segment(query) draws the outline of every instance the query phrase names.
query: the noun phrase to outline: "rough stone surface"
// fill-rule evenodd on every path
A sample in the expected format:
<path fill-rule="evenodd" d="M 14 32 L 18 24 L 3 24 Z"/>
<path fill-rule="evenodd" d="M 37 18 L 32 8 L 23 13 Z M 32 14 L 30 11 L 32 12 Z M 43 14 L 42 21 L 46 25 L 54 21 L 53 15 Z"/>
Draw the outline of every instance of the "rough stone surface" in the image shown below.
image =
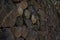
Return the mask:
<path fill-rule="evenodd" d="M 16 18 L 18 15 L 19 17 L 19 13 L 17 12 L 15 11 L 17 10 L 13 11 L 12 11 L 10 15 L 9 14 L 7 18 L 5 17 L 2 23 L 3 28 L 4 26 L 7 27 L 11 27 L 15 24 Z"/>
<path fill-rule="evenodd" d="M 0 40 L 60 40 L 60 1 L 58 0 L 0 0 Z"/>
<path fill-rule="evenodd" d="M 23 24 L 23 18 L 19 16 L 18 16 L 16 20 L 16 21 L 15 25 L 18 26 L 22 26 Z"/>
<path fill-rule="evenodd" d="M 0 11 L 1 9 L 0 14 L 0 19 L 1 17 L 0 22 L 0 27 L 3 21 L 3 19 L 4 21 L 6 17 L 7 19 L 7 15 L 8 17 L 11 13 L 10 14 L 11 10 L 14 10 L 15 8 L 15 7 L 11 0 L 1 0 L 0 3 Z"/>

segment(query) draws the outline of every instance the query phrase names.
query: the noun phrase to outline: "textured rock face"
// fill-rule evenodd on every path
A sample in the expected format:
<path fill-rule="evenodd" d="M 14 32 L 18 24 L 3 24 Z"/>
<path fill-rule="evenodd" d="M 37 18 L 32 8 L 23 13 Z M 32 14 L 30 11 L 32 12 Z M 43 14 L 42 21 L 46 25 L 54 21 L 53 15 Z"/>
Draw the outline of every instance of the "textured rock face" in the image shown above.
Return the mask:
<path fill-rule="evenodd" d="M 0 16 L 1 14 L 0 18 L 1 17 L 0 21 L 1 19 L 1 23 L 0 26 L 1 24 L 4 28 L 4 25 L 6 27 L 10 27 L 14 25 L 16 20 L 16 17 L 19 16 L 21 16 L 19 15 L 23 13 L 23 11 L 21 10 L 19 10 L 21 13 L 19 13 L 17 8 L 15 6 L 12 2 L 11 0 L 7 0 L 5 1 L 3 0 L 1 5 L 3 8 L 2 10 L 1 8 Z M 5 6 L 4 4 L 5 2 Z M 4 1 L 4 2 L 3 3 L 3 1 Z M 7 2 L 7 3 L 6 4 L 6 2 Z M 3 12 L 3 13 L 2 14 L 2 12 Z"/>
<path fill-rule="evenodd" d="M 0 0 L 0 40 L 60 40 L 60 1 L 54 0 Z"/>
<path fill-rule="evenodd" d="M 5 27 L 11 27 L 15 24 L 16 18 L 16 17 L 20 15 L 18 14 L 20 13 L 16 12 L 18 10 L 12 10 L 11 14 L 4 18 L 3 23 L 2 21 L 2 26 Z"/>

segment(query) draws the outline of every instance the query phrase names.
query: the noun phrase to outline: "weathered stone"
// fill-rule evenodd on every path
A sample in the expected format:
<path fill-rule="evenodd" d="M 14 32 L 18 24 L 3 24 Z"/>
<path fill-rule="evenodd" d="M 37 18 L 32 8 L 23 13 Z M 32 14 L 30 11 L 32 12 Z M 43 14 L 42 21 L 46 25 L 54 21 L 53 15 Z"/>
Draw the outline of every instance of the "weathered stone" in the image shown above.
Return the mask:
<path fill-rule="evenodd" d="M 35 31 L 39 31 L 40 27 L 37 25 L 32 25 L 31 29 Z"/>
<path fill-rule="evenodd" d="M 31 14 L 29 10 L 25 10 L 25 14 L 24 12 L 25 18 L 27 18 L 28 20 L 28 17 L 29 19 Z"/>
<path fill-rule="evenodd" d="M 12 29 L 12 30 L 16 38 L 19 38 L 22 34 L 22 27 L 15 27 L 13 28 Z"/>
<path fill-rule="evenodd" d="M 28 5 L 26 1 L 20 1 L 22 2 L 18 5 L 23 9 L 27 8 Z"/>
<path fill-rule="evenodd" d="M 18 8 L 18 12 L 21 17 L 23 14 L 23 10 L 20 6 Z"/>
<path fill-rule="evenodd" d="M 22 35 L 25 39 L 27 37 L 28 33 L 28 28 L 27 30 L 26 26 L 23 26 L 22 31 Z"/>
<path fill-rule="evenodd" d="M 37 32 L 32 30 L 29 30 L 29 32 L 26 40 L 36 40 L 37 36 Z"/>
<path fill-rule="evenodd" d="M 27 30 L 26 26 L 21 26 L 23 27 L 17 27 L 11 28 L 13 33 L 17 39 L 18 38 L 21 36 L 25 38 L 26 38 L 28 34 L 28 30 Z"/>
<path fill-rule="evenodd" d="M 31 3 L 38 9 L 42 7 L 41 4 L 40 4 L 34 0 L 31 0 Z M 41 1 L 39 1 L 39 2 L 40 2 Z M 38 0 L 37 0 L 37 1 L 38 1 Z"/>
<path fill-rule="evenodd" d="M 34 15 L 32 15 L 31 20 L 33 24 L 35 24 L 37 20 Z"/>
<path fill-rule="evenodd" d="M 23 18 L 19 16 L 16 18 L 16 22 L 15 25 L 18 26 L 22 26 L 23 24 Z"/>
<path fill-rule="evenodd" d="M 30 28 L 32 24 L 31 20 L 27 19 L 24 20 L 26 25 L 27 25 L 28 28 Z M 28 22 L 29 22 L 29 23 L 28 24 Z"/>

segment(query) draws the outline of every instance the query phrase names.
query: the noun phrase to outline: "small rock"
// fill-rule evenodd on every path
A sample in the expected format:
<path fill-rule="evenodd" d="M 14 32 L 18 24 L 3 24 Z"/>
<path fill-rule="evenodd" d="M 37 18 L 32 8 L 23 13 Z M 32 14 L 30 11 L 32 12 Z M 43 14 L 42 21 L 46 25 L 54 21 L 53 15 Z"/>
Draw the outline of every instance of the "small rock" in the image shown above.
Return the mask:
<path fill-rule="evenodd" d="M 18 7 L 18 12 L 21 17 L 23 14 L 23 9 L 20 7 Z"/>
<path fill-rule="evenodd" d="M 14 27 L 13 30 L 13 32 L 16 38 L 19 38 L 21 36 L 22 32 L 22 28 L 20 27 Z"/>
<path fill-rule="evenodd" d="M 37 25 L 32 25 L 31 29 L 35 31 L 38 31 L 39 30 L 39 26 Z"/>
<path fill-rule="evenodd" d="M 18 5 L 23 9 L 27 8 L 28 5 L 26 1 L 23 1 Z"/>
<path fill-rule="evenodd" d="M 22 37 L 25 38 L 27 37 L 28 31 L 26 27 L 27 26 L 24 26 L 20 27 L 16 27 L 12 28 L 12 30 L 16 38 L 20 38 L 21 35 Z"/>
<path fill-rule="evenodd" d="M 27 30 L 26 26 L 23 26 L 22 30 L 23 28 L 22 35 L 25 39 L 26 38 L 28 34 L 28 30 Z"/>
<path fill-rule="evenodd" d="M 30 28 L 32 24 L 31 20 L 27 19 L 24 20 L 26 25 Z M 29 23 L 28 24 L 28 22 L 29 22 Z"/>
<path fill-rule="evenodd" d="M 26 40 L 36 40 L 37 36 L 37 32 L 32 30 L 29 30 L 29 32 Z"/>
<path fill-rule="evenodd" d="M 25 13 L 24 13 L 26 18 L 30 18 L 30 11 L 26 10 L 25 9 Z"/>
<path fill-rule="evenodd" d="M 42 3 L 38 3 L 42 1 L 40 0 L 38 0 L 34 1 L 36 0 L 31 0 L 32 3 L 36 9 L 38 9 L 42 7 L 41 4 Z M 37 1 L 37 2 L 36 3 L 36 1 Z"/>
<path fill-rule="evenodd" d="M 18 16 L 16 20 L 16 21 L 15 25 L 18 26 L 24 25 L 23 24 L 23 18 L 19 16 Z"/>
<path fill-rule="evenodd" d="M 32 15 L 31 20 L 33 24 L 35 24 L 37 20 L 36 19 L 34 15 Z"/>

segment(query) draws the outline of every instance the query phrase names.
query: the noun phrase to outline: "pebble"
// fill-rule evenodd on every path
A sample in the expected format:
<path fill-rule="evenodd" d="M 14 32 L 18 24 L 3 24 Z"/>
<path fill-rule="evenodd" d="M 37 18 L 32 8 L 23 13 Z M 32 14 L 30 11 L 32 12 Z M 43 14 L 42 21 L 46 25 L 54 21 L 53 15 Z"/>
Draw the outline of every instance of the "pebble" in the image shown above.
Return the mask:
<path fill-rule="evenodd" d="M 20 1 L 22 2 L 18 5 L 23 9 L 26 9 L 28 5 L 26 1 Z"/>
<path fill-rule="evenodd" d="M 27 30 L 26 26 L 22 26 L 24 27 L 21 29 L 23 29 L 22 31 L 22 35 L 25 39 L 26 38 L 28 34 L 28 30 Z"/>
<path fill-rule="evenodd" d="M 21 36 L 25 38 L 27 37 L 28 31 L 26 27 L 27 26 L 23 26 L 21 27 L 20 26 L 12 28 L 12 30 L 16 38 L 20 38 L 20 36 Z"/>
<path fill-rule="evenodd" d="M 29 30 L 29 33 L 26 40 L 36 40 L 37 36 L 37 32 L 32 30 Z"/>
<path fill-rule="evenodd" d="M 18 7 L 18 12 L 21 17 L 23 14 L 23 9 L 20 7 Z"/>
<path fill-rule="evenodd" d="M 35 24 L 37 20 L 36 19 L 34 15 L 32 15 L 31 20 L 33 24 Z"/>
<path fill-rule="evenodd" d="M 41 4 L 38 3 L 41 2 L 41 0 L 38 0 L 34 1 L 36 0 L 31 0 L 32 3 L 36 9 L 38 9 L 42 7 Z M 36 3 L 36 1 L 37 1 L 37 2 Z"/>
<path fill-rule="evenodd" d="M 29 10 L 25 10 L 25 13 L 24 14 L 27 19 L 31 18 L 30 17 L 30 13 L 31 14 Z"/>
<path fill-rule="evenodd" d="M 32 24 L 31 20 L 27 19 L 25 19 L 25 24 L 30 28 Z M 28 22 L 29 22 L 29 23 L 28 24 Z"/>
<path fill-rule="evenodd" d="M 16 20 L 16 21 L 15 25 L 18 26 L 22 26 L 23 24 L 23 18 L 19 16 L 18 16 Z"/>
<path fill-rule="evenodd" d="M 20 37 L 22 32 L 22 28 L 20 27 L 14 27 L 13 30 L 15 37 L 18 38 Z"/>

